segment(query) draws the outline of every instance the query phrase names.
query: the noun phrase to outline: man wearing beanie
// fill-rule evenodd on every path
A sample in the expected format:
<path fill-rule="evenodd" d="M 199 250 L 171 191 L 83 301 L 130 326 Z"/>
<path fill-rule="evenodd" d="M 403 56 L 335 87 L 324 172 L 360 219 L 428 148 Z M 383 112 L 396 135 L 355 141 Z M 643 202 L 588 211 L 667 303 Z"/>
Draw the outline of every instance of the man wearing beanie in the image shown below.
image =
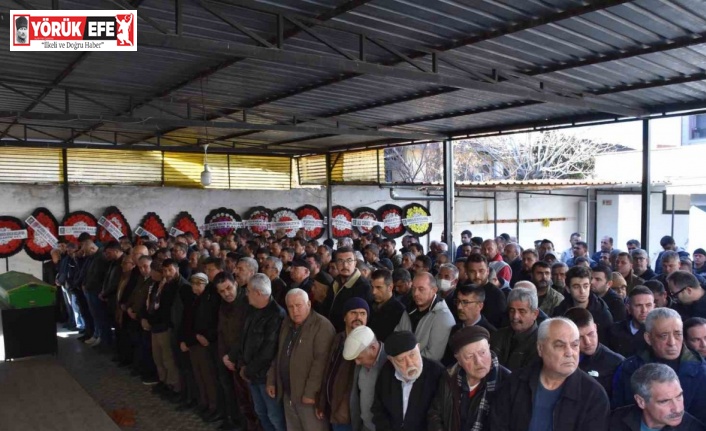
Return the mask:
<path fill-rule="evenodd" d="M 373 421 L 377 430 L 396 431 L 427 431 L 427 414 L 438 388 L 439 380 L 445 371 L 438 362 L 422 357 L 419 345 L 414 334 L 409 331 L 399 331 L 393 333 L 387 338 L 384 348 L 389 360 L 381 370 L 376 383 L 375 395 L 372 409 L 373 415 Z"/>
<path fill-rule="evenodd" d="M 320 271 L 314 278 L 310 294 L 313 309 L 318 313 L 324 316 L 328 316 L 330 311 L 334 296 L 332 286 L 334 280 L 331 275 L 324 271 Z"/>
<path fill-rule="evenodd" d="M 346 339 L 343 351 L 343 358 L 347 361 L 355 361 L 355 368 L 350 401 L 351 427 L 356 431 L 374 431 L 375 427 L 373 420 L 372 407 L 375 395 L 376 382 L 380 371 L 387 362 L 387 356 L 384 350 L 384 344 L 378 340 L 372 329 L 366 326 L 359 326 L 352 331 Z"/>
<path fill-rule="evenodd" d="M 322 385 L 317 398 L 317 416 L 321 419 L 328 417 L 334 431 L 350 430 L 351 422 L 349 403 L 355 364 L 344 359 L 342 355 L 346 338 L 355 328 L 366 325 L 370 311 L 367 302 L 361 298 L 353 297 L 346 301 L 343 308 L 345 329 L 334 337 L 328 356 L 328 361 L 323 376 Z"/>
<path fill-rule="evenodd" d="M 15 44 L 29 44 L 28 35 L 28 18 L 24 16 L 20 16 L 15 19 L 15 25 L 16 29 L 15 36 Z"/>
<path fill-rule="evenodd" d="M 698 275 L 706 277 L 706 251 L 702 248 L 697 248 L 693 253 L 693 272 Z"/>
<path fill-rule="evenodd" d="M 488 426 L 490 406 L 493 404 L 496 392 L 499 387 L 511 372 L 499 364 L 496 356 L 490 349 L 489 341 L 490 337 L 488 330 L 480 326 L 465 326 L 451 337 L 449 344 L 457 361 L 440 380 L 438 390 L 428 414 L 428 431 L 445 431 L 488 430 Z"/>

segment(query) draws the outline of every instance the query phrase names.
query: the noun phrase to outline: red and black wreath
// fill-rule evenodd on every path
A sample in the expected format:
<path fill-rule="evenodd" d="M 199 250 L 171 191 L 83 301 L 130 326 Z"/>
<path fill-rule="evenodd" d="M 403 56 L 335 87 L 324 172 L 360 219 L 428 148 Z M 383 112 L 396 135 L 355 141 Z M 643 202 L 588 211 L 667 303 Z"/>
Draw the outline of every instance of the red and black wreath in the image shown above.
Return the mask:
<path fill-rule="evenodd" d="M 255 206 L 257 207 L 253 207 L 246 213 L 245 218 L 246 221 L 258 221 L 263 224 L 257 225 L 249 225 L 248 227 L 253 233 L 257 234 L 261 234 L 268 229 L 267 223 L 271 222 L 272 216 L 272 211 L 264 207 L 260 206 Z"/>
<path fill-rule="evenodd" d="M 205 221 L 207 225 L 212 223 L 225 222 L 241 222 L 242 219 L 234 210 L 223 207 L 214 209 L 206 216 Z M 235 232 L 236 228 L 223 228 L 221 229 L 208 229 L 214 234 L 223 237 L 231 234 Z"/>
<path fill-rule="evenodd" d="M 173 223 L 173 227 L 185 233 L 190 232 L 194 237 L 194 239 L 198 240 L 200 236 L 200 232 L 196 223 L 192 216 L 186 211 L 182 211 L 177 214 L 175 218 Z"/>
<path fill-rule="evenodd" d="M 338 239 L 339 238 L 348 237 L 352 235 L 352 226 L 351 222 L 353 217 L 352 211 L 344 206 L 337 205 L 332 207 L 331 231 L 334 238 Z"/>
<path fill-rule="evenodd" d="M 405 228 L 402 223 L 402 210 L 399 206 L 392 204 L 388 204 L 381 206 L 378 210 L 378 220 L 384 223 L 382 232 L 385 237 L 394 239 L 402 236 L 405 232 Z"/>
<path fill-rule="evenodd" d="M 367 207 L 361 207 L 355 210 L 354 217 L 356 219 L 361 219 L 365 220 L 378 221 L 377 213 L 374 209 Z M 373 226 L 367 227 L 369 226 L 354 226 L 359 233 L 364 234 L 371 232 Z"/>
<path fill-rule="evenodd" d="M 324 220 L 323 215 L 317 207 L 308 204 L 299 207 L 296 211 L 297 216 L 302 222 L 302 228 L 304 228 L 309 239 L 318 239 L 324 235 L 324 227 L 323 222 Z"/>
<path fill-rule="evenodd" d="M 109 206 L 104 211 L 102 216 L 120 230 L 122 236 L 132 237 L 131 227 L 122 213 L 116 206 Z M 104 244 L 108 242 L 117 240 L 120 238 L 114 238 L 103 226 L 99 226 L 98 231 L 98 240 Z"/>
<path fill-rule="evenodd" d="M 27 226 L 28 232 L 28 237 L 24 244 L 24 248 L 27 254 L 33 259 L 39 261 L 49 260 L 51 256 L 52 245 L 43 238 L 39 234 L 35 234 L 35 230 L 31 226 Z M 49 231 L 54 237 L 58 239 L 58 222 L 51 212 L 47 209 L 42 207 L 34 210 L 31 215 Z"/>
<path fill-rule="evenodd" d="M 281 207 L 273 210 L 272 222 L 278 223 L 279 222 L 293 222 L 300 221 L 295 211 L 289 208 Z M 291 238 L 295 236 L 299 228 L 285 228 L 284 232 L 287 236 Z"/>
<path fill-rule="evenodd" d="M 25 240 L 23 239 L 6 239 L 4 240 L 0 238 L 0 258 L 8 258 L 18 253 L 23 247 Z M 20 219 L 10 216 L 0 216 L 0 233 L 25 229 L 24 223 Z"/>
<path fill-rule="evenodd" d="M 167 238 L 168 234 L 164 224 L 160 217 L 154 212 L 148 212 L 142 219 L 139 225 L 143 229 L 154 235 L 158 239 L 163 238 Z"/>
<path fill-rule="evenodd" d="M 97 219 L 91 214 L 84 211 L 75 211 L 66 215 L 62 221 L 61 226 L 72 227 L 74 226 L 98 228 Z M 78 244 L 78 237 L 80 234 L 71 234 L 62 236 L 71 243 Z M 91 239 L 95 240 L 96 235 L 91 235 Z"/>

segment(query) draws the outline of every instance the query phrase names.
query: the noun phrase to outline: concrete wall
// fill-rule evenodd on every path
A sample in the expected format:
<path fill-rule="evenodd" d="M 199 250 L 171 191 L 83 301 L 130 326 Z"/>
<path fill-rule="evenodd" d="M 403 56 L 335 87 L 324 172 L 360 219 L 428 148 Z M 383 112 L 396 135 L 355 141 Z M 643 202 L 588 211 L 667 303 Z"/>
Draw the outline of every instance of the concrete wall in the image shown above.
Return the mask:
<path fill-rule="evenodd" d="M 641 196 L 637 194 L 618 195 L 614 194 L 597 194 L 597 235 L 598 241 L 605 235 L 613 237 L 615 247 L 622 250 L 626 250 L 626 242 L 631 239 L 640 239 L 641 221 Z M 652 193 L 651 205 L 650 242 L 647 248 L 653 263 L 662 249 L 659 243 L 662 236 L 671 234 L 671 214 L 662 214 L 662 194 Z M 689 243 L 690 233 L 690 215 L 675 214 L 674 237 L 677 245 L 691 251 L 695 246 L 690 247 Z M 595 248 L 599 249 L 599 242 Z"/>

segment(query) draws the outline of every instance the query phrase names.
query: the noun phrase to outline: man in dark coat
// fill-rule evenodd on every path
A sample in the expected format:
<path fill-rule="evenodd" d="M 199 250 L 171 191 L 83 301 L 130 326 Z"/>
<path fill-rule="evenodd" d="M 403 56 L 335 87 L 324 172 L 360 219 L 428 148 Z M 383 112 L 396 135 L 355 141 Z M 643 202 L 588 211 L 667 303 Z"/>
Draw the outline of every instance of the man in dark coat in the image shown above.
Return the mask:
<path fill-rule="evenodd" d="M 489 412 L 499 388 L 511 372 L 500 365 L 495 354 L 490 349 L 489 342 L 490 334 L 485 328 L 478 326 L 466 326 L 454 334 L 449 343 L 457 361 L 440 380 L 438 390 L 427 416 L 429 431 L 459 431 L 488 429 Z"/>
<path fill-rule="evenodd" d="M 591 291 L 591 285 L 592 273 L 590 269 L 582 266 L 576 266 L 569 269 L 566 276 L 566 283 L 570 293 L 559 306 L 555 308 L 553 316 L 563 316 L 569 308 L 579 307 L 587 309 L 591 313 L 598 328 L 599 341 L 603 342 L 606 340 L 608 328 L 613 324 L 613 319 L 609 309 L 605 302 Z"/>
<path fill-rule="evenodd" d="M 272 288 L 270 279 L 265 274 L 256 274 L 249 280 L 247 298 L 251 308 L 246 317 L 240 342 L 235 345 L 230 356 L 232 362 L 236 363 L 237 372 L 248 384 L 256 412 L 264 428 L 269 430 L 284 431 L 285 427 L 284 411 L 281 402 L 269 397 L 266 392 L 267 372 L 277 352 L 277 343 L 281 324 L 285 316 L 285 312 L 272 297 Z"/>
<path fill-rule="evenodd" d="M 612 287 L 612 269 L 608 266 L 602 263 L 597 265 L 592 271 L 591 286 L 591 291 L 605 302 L 613 318 L 613 322 L 624 321 L 627 317 L 626 308 L 622 298 L 618 295 Z"/>
<path fill-rule="evenodd" d="M 470 283 L 480 286 L 485 290 L 486 296 L 482 313 L 490 323 L 496 327 L 500 327 L 507 309 L 507 303 L 506 298 L 500 289 L 489 281 L 489 268 L 487 259 L 483 256 L 479 254 L 473 254 L 467 258 L 466 265 L 466 272 Z"/>
<path fill-rule="evenodd" d="M 336 253 L 336 264 L 339 274 L 333 285 L 334 298 L 328 318 L 333 325 L 337 333 L 344 330 L 343 314 L 343 307 L 346 301 L 352 297 L 359 297 L 364 299 L 369 302 L 372 302 L 371 288 L 370 284 L 366 279 L 362 277 L 360 272 L 356 267 L 356 258 L 352 248 L 344 246 L 339 248 Z"/>
<path fill-rule="evenodd" d="M 500 389 L 494 402 L 491 406 L 490 426 L 488 430 L 497 431 L 553 430 L 570 431 L 587 431 L 606 430 L 610 411 L 608 398 L 600 384 L 579 369 L 579 331 L 575 324 L 566 318 L 560 317 L 546 320 L 540 325 L 537 347 L 541 359 L 511 375 Z"/>
<path fill-rule="evenodd" d="M 678 270 L 668 275 L 665 286 L 667 287 L 672 297 L 679 301 L 674 308 L 679 312 L 683 320 L 694 317 L 706 318 L 706 292 L 697 279 L 695 275 L 690 272 Z"/>
<path fill-rule="evenodd" d="M 481 287 L 471 284 L 467 284 L 458 286 L 455 308 L 459 321 L 451 330 L 449 340 L 458 331 L 464 327 L 475 326 L 479 326 L 485 328 L 491 336 L 498 330 L 480 313 L 484 305 L 485 295 L 485 291 Z M 454 354 L 449 343 L 441 363 L 447 367 L 453 365 L 456 361 Z"/>
<path fill-rule="evenodd" d="M 437 362 L 422 357 L 418 343 L 413 333 L 406 331 L 397 331 L 388 337 L 384 347 L 389 360 L 383 367 L 377 379 L 375 391 L 375 396 L 372 408 L 373 420 L 377 430 L 400 431 L 427 431 L 427 414 L 438 388 L 439 380 L 444 372 L 444 368 Z"/>
<path fill-rule="evenodd" d="M 664 308 L 656 308 L 648 315 L 645 325 L 645 337 L 650 348 L 626 359 L 616 372 L 613 386 L 612 405 L 616 408 L 632 404 L 634 396 L 630 382 L 631 376 L 644 364 L 657 362 L 667 364 L 677 373 L 683 390 L 684 406 L 687 411 L 701 421 L 706 420 L 706 399 L 703 395 L 703 389 L 706 385 L 706 362 L 697 354 L 693 352 L 683 345 L 683 324 L 679 315 L 675 310 Z"/>
<path fill-rule="evenodd" d="M 580 355 L 579 368 L 590 376 L 595 378 L 606 391 L 607 394 L 610 398 L 612 391 L 612 382 L 615 371 L 626 358 L 614 352 L 602 344 L 598 342 L 597 329 L 590 312 L 581 308 L 572 308 L 564 316 L 574 322 L 579 329 L 580 337 Z"/>
<path fill-rule="evenodd" d="M 630 318 L 621 322 L 614 323 L 609 329 L 606 345 L 615 352 L 625 357 L 629 357 L 646 348 L 647 344 L 644 337 L 644 324 L 648 314 L 655 308 L 654 295 L 650 289 L 644 286 L 637 286 L 632 289 L 628 295 L 628 306 Z"/>
<path fill-rule="evenodd" d="M 377 339 L 382 342 L 392 333 L 400 321 L 403 313 L 405 313 L 405 307 L 393 294 L 394 288 L 392 272 L 386 269 L 378 269 L 372 273 L 371 278 L 373 301 L 368 325 L 373 331 Z"/>
<path fill-rule="evenodd" d="M 220 298 L 217 292 L 212 286 L 208 287 L 208 279 L 205 273 L 194 273 L 190 278 L 193 297 L 192 311 L 194 316 L 190 321 L 184 320 L 182 326 L 180 344 L 180 350 L 188 352 L 196 385 L 199 393 L 198 400 L 202 418 L 209 423 L 222 419 L 222 414 L 218 410 L 216 358 L 217 321 Z"/>
<path fill-rule="evenodd" d="M 644 365 L 631 376 L 631 383 L 637 404 L 617 409 L 611 414 L 609 431 L 641 431 L 645 429 L 667 431 L 705 431 L 706 427 L 700 422 L 684 410 L 684 401 L 682 388 L 677 375 L 672 368 L 664 364 L 653 363 Z"/>
<path fill-rule="evenodd" d="M 537 318 L 539 314 L 538 301 L 536 291 L 521 287 L 515 287 L 508 295 L 510 326 L 501 329 L 491 335 L 491 348 L 496 354 L 501 365 L 505 366 L 513 372 L 533 362 L 537 357 Z"/>

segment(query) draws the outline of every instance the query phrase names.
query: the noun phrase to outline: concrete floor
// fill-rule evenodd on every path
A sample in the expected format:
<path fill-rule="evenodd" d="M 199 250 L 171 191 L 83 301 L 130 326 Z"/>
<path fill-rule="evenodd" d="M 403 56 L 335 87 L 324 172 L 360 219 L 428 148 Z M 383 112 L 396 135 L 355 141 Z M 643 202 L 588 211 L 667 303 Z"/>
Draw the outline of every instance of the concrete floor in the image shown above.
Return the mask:
<path fill-rule="evenodd" d="M 107 414 L 117 409 L 130 409 L 135 412 L 136 426 L 122 429 L 146 431 L 217 430 L 220 423 L 206 424 L 192 412 L 176 412 L 173 405 L 151 394 L 150 387 L 143 385 L 139 378 L 130 376 L 128 369 L 116 367 L 110 360 L 110 355 L 100 353 L 76 340 L 78 335 L 59 331 L 59 357 L 38 357 L 10 362 L 0 363 L 0 430 L 5 431 L 42 431 L 46 430 L 77 431 L 120 431 Z"/>

